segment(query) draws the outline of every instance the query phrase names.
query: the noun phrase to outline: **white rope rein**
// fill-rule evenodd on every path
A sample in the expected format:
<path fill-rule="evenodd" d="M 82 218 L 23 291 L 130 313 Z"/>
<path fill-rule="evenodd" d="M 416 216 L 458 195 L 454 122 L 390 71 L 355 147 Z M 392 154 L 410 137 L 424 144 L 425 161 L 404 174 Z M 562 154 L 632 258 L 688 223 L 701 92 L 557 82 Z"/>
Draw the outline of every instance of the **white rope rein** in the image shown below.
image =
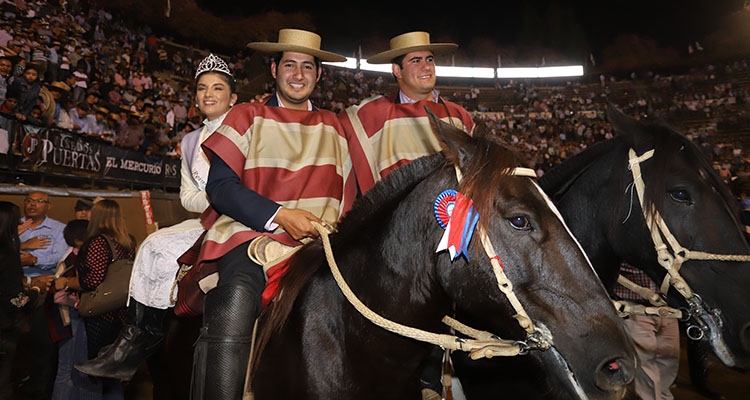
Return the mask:
<path fill-rule="evenodd" d="M 672 234 L 659 212 L 653 206 L 646 208 L 644 199 L 645 185 L 640 167 L 640 163 L 649 159 L 654 156 L 654 149 L 650 150 L 638 156 L 632 147 L 629 151 L 629 161 L 628 165 L 634 180 L 635 188 L 643 214 L 658 256 L 658 262 L 668 272 L 660 287 L 661 296 L 647 288 L 641 287 L 621 276 L 618 277 L 618 283 L 634 291 L 652 303 L 655 307 L 639 307 L 616 301 L 616 306 L 621 313 L 628 312 L 643 315 L 658 315 L 667 318 L 684 318 L 682 311 L 667 307 L 661 295 L 666 295 L 670 286 L 674 288 L 686 299 L 694 298 L 695 294 L 689 285 L 678 272 L 684 262 L 688 260 L 750 261 L 750 255 L 743 255 L 717 254 L 699 251 L 693 251 L 681 246 L 677 239 Z M 668 242 L 665 243 L 661 236 Z"/>
<path fill-rule="evenodd" d="M 328 264 L 334 278 L 343 294 L 359 313 L 375 324 L 391 332 L 417 340 L 437 345 L 447 350 L 457 350 L 468 352 L 472 360 L 484 357 L 489 358 L 496 356 L 513 356 L 522 354 L 531 349 L 545 350 L 550 347 L 551 335 L 537 330 L 515 294 L 511 283 L 505 274 L 495 251 L 484 230 L 479 230 L 480 239 L 491 264 L 500 289 L 506 296 L 516 312 L 515 318 L 523 329 L 527 332 L 531 345 L 525 342 L 497 338 L 494 334 L 469 327 L 448 316 L 444 317 L 442 321 L 451 328 L 474 339 L 465 339 L 453 335 L 432 333 L 417 328 L 406 326 L 384 318 L 363 304 L 352 291 L 341 274 L 332 252 L 329 235 L 331 233 L 330 228 L 314 222 L 313 225 L 320 234 Z M 514 175 L 536 177 L 536 173 L 532 170 L 527 168 L 515 168 L 507 172 Z M 461 172 L 456 168 L 457 177 L 460 183 L 461 177 Z"/>

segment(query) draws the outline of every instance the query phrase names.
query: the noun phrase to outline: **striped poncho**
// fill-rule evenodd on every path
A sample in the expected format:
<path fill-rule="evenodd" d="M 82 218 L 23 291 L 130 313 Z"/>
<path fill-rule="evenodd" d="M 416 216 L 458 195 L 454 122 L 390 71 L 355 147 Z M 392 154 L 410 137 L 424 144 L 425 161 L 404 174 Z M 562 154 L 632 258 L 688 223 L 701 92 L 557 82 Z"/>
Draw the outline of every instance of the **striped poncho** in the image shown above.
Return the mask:
<path fill-rule="evenodd" d="M 438 137 L 432 131 L 425 107 L 427 107 L 442 120 L 451 124 L 471 134 L 475 124 L 470 114 L 463 108 L 457 104 L 441 99 L 437 102 L 421 100 L 415 103 L 400 104 L 395 102 L 398 98 L 397 93 L 391 97 L 375 96 L 364 100 L 357 106 L 351 106 L 338 115 L 346 133 L 360 190 L 364 193 L 394 169 L 422 156 L 432 154 L 441 150 Z"/>
<path fill-rule="evenodd" d="M 307 210 L 333 226 L 350 207 L 356 194 L 356 185 L 352 171 L 352 165 L 343 131 L 335 115 L 329 111 L 300 111 L 254 103 L 237 104 L 226 117 L 222 125 L 202 144 L 208 153 L 219 157 L 235 172 L 246 187 L 284 207 Z M 297 246 L 301 244 L 280 228 L 272 232 L 259 232 L 248 227 L 226 215 L 219 215 L 210 207 L 203 215 L 204 226 L 208 229 L 199 256 L 199 263 L 218 259 L 233 248 L 262 234 L 288 246 Z"/>

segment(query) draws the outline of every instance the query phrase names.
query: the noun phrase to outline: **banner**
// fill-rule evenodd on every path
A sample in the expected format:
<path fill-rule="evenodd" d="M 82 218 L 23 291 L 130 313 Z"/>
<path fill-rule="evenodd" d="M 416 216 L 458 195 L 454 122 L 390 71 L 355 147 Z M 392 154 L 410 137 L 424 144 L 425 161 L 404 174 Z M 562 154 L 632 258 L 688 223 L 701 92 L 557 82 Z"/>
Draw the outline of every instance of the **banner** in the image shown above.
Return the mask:
<path fill-rule="evenodd" d="M 180 188 L 180 159 L 158 156 L 148 156 L 142 152 L 114 146 L 105 141 L 54 128 L 45 128 L 18 124 L 19 128 L 12 142 L 11 148 L 15 158 L 15 170 L 44 173 L 52 176 L 56 174 L 141 184 L 157 187 L 169 187 Z M 2 124 L 0 119 L 0 130 Z"/>
<path fill-rule="evenodd" d="M 152 183 L 155 185 L 161 185 L 166 183 L 177 184 L 179 187 L 179 170 L 180 164 L 179 160 L 165 158 L 160 156 L 148 156 L 144 153 L 123 148 L 111 146 L 103 147 L 102 157 L 104 161 L 104 166 L 100 176 L 105 179 L 125 180 L 143 183 Z"/>

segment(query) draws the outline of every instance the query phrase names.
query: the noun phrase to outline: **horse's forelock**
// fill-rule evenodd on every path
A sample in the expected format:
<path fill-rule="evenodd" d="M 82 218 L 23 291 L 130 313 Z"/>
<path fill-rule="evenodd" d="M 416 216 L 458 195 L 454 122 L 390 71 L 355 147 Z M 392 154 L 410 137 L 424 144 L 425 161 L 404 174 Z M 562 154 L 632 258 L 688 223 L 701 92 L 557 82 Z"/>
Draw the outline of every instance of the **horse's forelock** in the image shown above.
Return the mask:
<path fill-rule="evenodd" d="M 458 190 L 473 201 L 474 208 L 480 216 L 479 225 L 485 229 L 488 228 L 489 216 L 494 214 L 495 202 L 497 194 L 497 189 L 503 187 L 509 174 L 503 172 L 522 165 L 520 157 L 516 151 L 500 139 L 492 135 L 481 139 L 476 153 L 472 157 L 470 165 L 465 166 L 464 176 Z"/>

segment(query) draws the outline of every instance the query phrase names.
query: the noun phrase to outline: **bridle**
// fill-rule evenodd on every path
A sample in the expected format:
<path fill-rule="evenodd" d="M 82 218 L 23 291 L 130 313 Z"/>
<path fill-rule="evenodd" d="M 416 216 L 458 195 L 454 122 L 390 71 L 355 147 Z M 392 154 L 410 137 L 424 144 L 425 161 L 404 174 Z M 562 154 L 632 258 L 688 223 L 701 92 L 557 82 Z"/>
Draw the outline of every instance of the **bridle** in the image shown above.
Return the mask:
<path fill-rule="evenodd" d="M 543 326 L 536 326 L 528 315 L 515 294 L 512 284 L 503 271 L 502 261 L 495 251 L 485 231 L 480 227 L 477 231 L 486 255 L 490 262 L 500 291 L 506 296 L 516 313 L 514 317 L 520 326 L 526 333 L 526 337 L 523 341 L 502 339 L 491 333 L 472 328 L 446 315 L 441 321 L 453 329 L 466 335 L 469 339 L 447 334 L 438 334 L 407 326 L 391 321 L 379 315 L 363 304 L 351 290 L 341 274 L 334 258 L 329 240 L 330 228 L 317 223 L 312 223 L 320 235 L 330 269 L 341 291 L 358 312 L 375 324 L 394 333 L 417 340 L 437 345 L 447 351 L 463 351 L 469 353 L 470 359 L 489 358 L 496 356 L 509 356 L 522 355 L 534 350 L 546 351 L 552 344 L 552 333 Z M 510 175 L 531 177 L 536 178 L 536 173 L 530 168 L 514 168 L 505 172 Z M 456 166 L 457 179 L 461 181 L 461 173 Z M 539 191 L 543 194 L 536 184 Z"/>
<path fill-rule="evenodd" d="M 656 315 L 668 318 L 679 318 L 690 323 L 686 330 L 687 336 L 693 340 L 702 340 L 707 332 L 718 356 L 727 365 L 734 365 L 733 359 L 721 337 L 722 318 L 720 310 L 708 307 L 698 294 L 694 292 L 678 271 L 686 260 L 692 260 L 750 261 L 750 255 L 735 255 L 717 254 L 691 250 L 682 246 L 670 231 L 664 220 L 654 206 L 646 207 L 644 200 L 645 183 L 643 181 L 640 164 L 654 156 L 653 148 L 639 156 L 631 147 L 629 151 L 628 168 L 633 176 L 635 189 L 644 218 L 656 250 L 659 264 L 668 272 L 660 286 L 660 293 L 656 294 L 646 288 L 641 287 L 621 276 L 618 277 L 618 283 L 635 291 L 655 305 L 656 309 L 647 307 L 639 309 L 623 302 L 614 301 L 621 315 L 630 313 L 645 315 Z M 670 287 L 674 288 L 687 302 L 688 308 L 675 309 L 668 307 L 665 298 Z"/>

